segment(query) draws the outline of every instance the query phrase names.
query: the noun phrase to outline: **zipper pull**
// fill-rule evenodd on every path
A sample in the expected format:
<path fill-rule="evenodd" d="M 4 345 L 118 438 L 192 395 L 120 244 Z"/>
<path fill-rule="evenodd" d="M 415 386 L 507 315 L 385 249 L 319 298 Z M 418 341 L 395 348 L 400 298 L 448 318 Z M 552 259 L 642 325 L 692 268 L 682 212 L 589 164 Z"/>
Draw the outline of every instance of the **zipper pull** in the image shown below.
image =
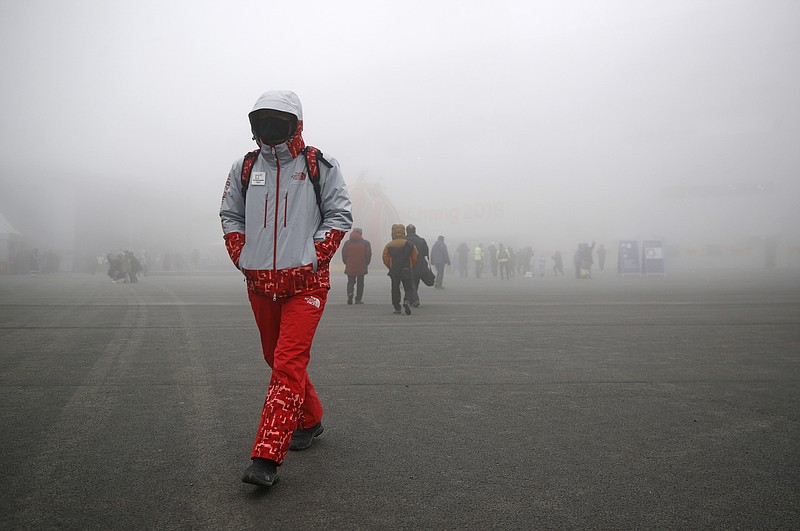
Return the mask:
<path fill-rule="evenodd" d="M 273 301 L 274 303 L 277 299 L 277 293 L 274 293 L 273 296 Z"/>

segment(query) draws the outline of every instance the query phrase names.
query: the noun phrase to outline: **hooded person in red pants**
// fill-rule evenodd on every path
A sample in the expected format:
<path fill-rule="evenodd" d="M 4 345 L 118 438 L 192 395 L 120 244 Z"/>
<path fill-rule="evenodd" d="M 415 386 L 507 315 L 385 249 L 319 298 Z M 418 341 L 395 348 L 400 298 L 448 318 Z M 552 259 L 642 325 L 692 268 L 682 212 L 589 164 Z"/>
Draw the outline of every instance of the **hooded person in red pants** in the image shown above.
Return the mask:
<path fill-rule="evenodd" d="M 302 135 L 303 115 L 299 98 L 291 91 L 271 91 L 260 96 L 249 116 L 251 131 L 259 149 L 237 160 L 231 169 L 225 185 L 220 212 L 226 247 L 234 264 L 244 275 L 252 309 L 260 334 L 264 358 L 272 371 L 266 398 L 252 451 L 252 463 L 245 471 L 241 481 L 268 487 L 278 480 L 278 470 L 289 450 L 305 450 L 323 431 L 323 408 L 307 372 L 313 338 L 324 309 L 330 284 L 329 263 L 346 233 L 352 226 L 351 202 L 337 161 L 314 148 L 306 148 Z"/>

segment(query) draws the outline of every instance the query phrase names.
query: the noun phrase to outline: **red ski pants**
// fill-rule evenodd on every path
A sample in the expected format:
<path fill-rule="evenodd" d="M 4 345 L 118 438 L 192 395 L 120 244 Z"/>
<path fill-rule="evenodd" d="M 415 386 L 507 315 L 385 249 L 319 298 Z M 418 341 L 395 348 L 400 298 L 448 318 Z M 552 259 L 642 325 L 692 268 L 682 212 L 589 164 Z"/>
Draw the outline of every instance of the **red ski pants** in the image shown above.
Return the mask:
<path fill-rule="evenodd" d="M 264 357 L 272 372 L 267 395 L 251 457 L 267 458 L 281 464 L 287 453 L 292 435 L 296 427 L 309 428 L 321 420 L 323 412 L 322 406 L 307 373 L 312 341 L 327 299 L 327 289 L 320 289 L 276 300 L 271 296 L 249 294 L 251 305 L 260 334 Z"/>

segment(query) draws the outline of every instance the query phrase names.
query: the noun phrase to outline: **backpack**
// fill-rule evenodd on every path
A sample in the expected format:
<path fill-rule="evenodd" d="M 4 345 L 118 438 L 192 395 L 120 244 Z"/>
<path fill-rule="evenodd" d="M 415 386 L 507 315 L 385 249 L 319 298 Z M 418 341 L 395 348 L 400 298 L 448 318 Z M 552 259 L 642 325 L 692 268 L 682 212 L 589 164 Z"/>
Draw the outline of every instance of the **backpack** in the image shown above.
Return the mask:
<path fill-rule="evenodd" d="M 321 215 L 324 217 L 321 204 L 321 198 L 320 175 L 318 161 L 322 161 L 328 168 L 333 168 L 332 164 L 324 158 L 323 153 L 317 148 L 310 146 L 306 146 L 301 151 L 304 157 L 307 172 L 314 189 L 317 205 Z M 241 175 L 241 185 L 242 195 L 246 197 L 248 187 L 250 178 L 255 161 L 261 149 L 258 149 L 246 154 L 244 158 Z"/>

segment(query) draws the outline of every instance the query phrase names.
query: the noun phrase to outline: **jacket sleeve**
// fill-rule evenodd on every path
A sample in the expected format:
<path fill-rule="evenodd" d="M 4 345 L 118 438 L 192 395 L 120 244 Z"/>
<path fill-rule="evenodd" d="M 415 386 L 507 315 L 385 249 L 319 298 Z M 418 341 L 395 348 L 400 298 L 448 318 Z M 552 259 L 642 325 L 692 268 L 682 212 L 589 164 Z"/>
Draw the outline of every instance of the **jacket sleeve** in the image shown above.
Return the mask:
<path fill-rule="evenodd" d="M 410 256 L 410 262 L 412 270 L 415 266 L 416 265 L 419 254 L 417 248 L 412 243 L 412 248 Z"/>
<path fill-rule="evenodd" d="M 388 244 L 384 249 L 382 254 L 382 258 L 383 262 L 387 268 L 391 270 L 391 256 L 390 254 Z"/>
<path fill-rule="evenodd" d="M 371 263 L 372 253 L 371 245 L 369 241 L 366 241 L 366 260 L 365 264 L 368 265 Z"/>
<path fill-rule="evenodd" d="M 333 158 L 329 160 L 333 167 L 327 168 L 324 164 L 320 165 L 321 207 L 323 218 L 314 236 L 315 241 L 323 241 L 333 229 L 345 233 L 352 228 L 352 213 L 351 202 L 338 161 Z"/>
<path fill-rule="evenodd" d="M 245 240 L 245 200 L 241 190 L 240 176 L 242 164 L 242 159 L 232 166 L 227 178 L 221 201 L 220 215 L 226 248 L 234 264 L 238 267 L 238 262 Z"/>
<path fill-rule="evenodd" d="M 332 229 L 327 232 L 324 240 L 314 242 L 317 258 L 319 263 L 325 263 L 330 262 L 345 235 L 345 232 L 336 229 Z"/>
<path fill-rule="evenodd" d="M 245 242 L 245 234 L 238 232 L 231 232 L 224 235 L 225 245 L 231 259 L 234 265 L 239 269 L 239 258 Z"/>

